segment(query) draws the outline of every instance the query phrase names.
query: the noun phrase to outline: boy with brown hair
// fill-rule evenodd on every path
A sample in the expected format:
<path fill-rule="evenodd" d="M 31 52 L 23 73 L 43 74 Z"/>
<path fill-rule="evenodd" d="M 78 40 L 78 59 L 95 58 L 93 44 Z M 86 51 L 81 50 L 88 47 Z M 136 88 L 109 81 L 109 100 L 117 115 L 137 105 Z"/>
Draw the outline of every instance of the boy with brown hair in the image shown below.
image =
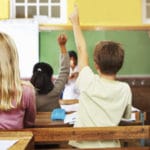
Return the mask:
<path fill-rule="evenodd" d="M 116 126 L 119 124 L 122 118 L 130 118 L 131 114 L 131 98 L 132 100 L 131 89 L 127 83 L 121 82 L 116 80 L 116 74 L 122 66 L 124 58 L 124 51 L 120 44 L 112 41 L 107 41 L 99 42 L 96 46 L 94 52 L 94 61 L 96 69 L 98 74 L 94 74 L 89 65 L 88 56 L 85 39 L 84 38 L 81 30 L 80 25 L 77 6 L 76 5 L 73 12 L 70 16 L 70 18 L 73 28 L 78 55 L 78 59 L 79 75 L 76 83 L 80 91 L 79 105 L 79 109 L 78 109 L 76 121 L 74 127 L 85 127 Z M 108 141 L 82 141 L 81 142 L 75 141 L 70 141 L 69 144 L 75 147 L 82 148 L 88 148 L 111 147 L 120 147 L 120 143 L 118 140 Z"/>

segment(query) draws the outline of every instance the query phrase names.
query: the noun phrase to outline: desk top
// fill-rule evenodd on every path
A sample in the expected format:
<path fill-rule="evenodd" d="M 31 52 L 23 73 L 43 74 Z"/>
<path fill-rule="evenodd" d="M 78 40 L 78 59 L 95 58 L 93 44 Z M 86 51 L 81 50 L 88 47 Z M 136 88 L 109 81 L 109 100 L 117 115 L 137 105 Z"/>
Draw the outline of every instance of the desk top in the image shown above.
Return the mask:
<path fill-rule="evenodd" d="M 51 117 L 51 112 L 37 112 L 36 117 L 35 123 L 35 127 L 68 127 L 73 126 L 69 124 L 65 124 L 63 120 L 52 121 L 50 115 Z"/>
<path fill-rule="evenodd" d="M 52 121 L 50 118 L 50 114 L 52 113 L 49 112 L 37 112 L 36 116 L 35 127 L 35 128 L 50 127 L 73 127 L 73 125 L 71 124 L 66 124 L 62 121 L 60 120 L 56 121 Z M 122 121 L 121 120 L 120 125 L 140 125 L 142 124 L 140 120 L 139 119 L 138 114 L 139 116 L 139 112 L 136 112 L 136 121 Z"/>
<path fill-rule="evenodd" d="M 18 140 L 14 145 L 9 148 L 9 150 L 30 150 L 34 149 L 34 145 L 33 136 L 32 132 L 26 131 L 8 131 L 4 130 L 6 131 L 0 131 L 0 140 Z"/>

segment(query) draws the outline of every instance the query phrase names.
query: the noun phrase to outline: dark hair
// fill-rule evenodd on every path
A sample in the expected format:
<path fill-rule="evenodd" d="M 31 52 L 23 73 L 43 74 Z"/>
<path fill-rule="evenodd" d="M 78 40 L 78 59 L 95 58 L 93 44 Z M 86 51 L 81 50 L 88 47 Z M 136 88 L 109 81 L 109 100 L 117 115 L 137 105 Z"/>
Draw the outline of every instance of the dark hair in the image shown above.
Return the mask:
<path fill-rule="evenodd" d="M 38 62 L 40 63 L 36 63 L 33 68 L 33 74 L 31 78 L 31 82 L 35 88 L 36 88 L 38 93 L 41 94 L 46 94 L 53 89 L 54 85 L 52 81 L 51 80 L 53 73 L 53 69 L 49 64 L 42 62 Z"/>
<path fill-rule="evenodd" d="M 70 59 L 72 57 L 73 57 L 75 61 L 75 65 L 77 65 L 77 59 L 78 61 L 77 53 L 73 50 L 69 50 L 71 51 L 68 51 Z"/>
<path fill-rule="evenodd" d="M 94 60 L 96 64 L 97 64 L 99 68 L 102 73 L 111 75 L 115 74 L 119 71 L 123 64 L 124 58 L 124 50 L 121 45 L 122 44 L 111 41 L 101 41 L 103 42 L 99 42 L 96 46 L 94 52 Z"/>

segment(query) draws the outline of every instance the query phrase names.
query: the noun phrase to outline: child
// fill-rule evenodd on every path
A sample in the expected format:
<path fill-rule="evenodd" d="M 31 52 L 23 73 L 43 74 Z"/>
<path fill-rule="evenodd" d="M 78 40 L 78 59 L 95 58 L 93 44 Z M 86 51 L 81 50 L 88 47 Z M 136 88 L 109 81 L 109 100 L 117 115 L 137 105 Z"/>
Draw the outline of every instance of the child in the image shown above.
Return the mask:
<path fill-rule="evenodd" d="M 71 51 L 68 51 L 70 59 L 70 74 L 68 78 L 68 80 L 65 86 L 65 90 L 64 88 L 62 99 L 67 99 L 65 100 L 70 99 L 78 99 L 79 97 L 79 91 L 75 84 L 75 82 L 78 76 L 78 72 L 77 59 L 77 55 L 75 51 L 73 50 L 69 50 Z"/>
<path fill-rule="evenodd" d="M 35 92 L 33 87 L 28 81 L 28 83 L 24 81 L 24 82 L 20 80 L 19 63 L 17 50 L 14 42 L 9 36 L 4 33 L 0 33 L 0 129 L 21 129 L 25 127 L 31 127 L 34 125 L 36 113 L 35 96 Z"/>
<path fill-rule="evenodd" d="M 54 84 L 53 83 L 52 78 L 53 72 L 53 68 L 49 65 L 45 63 L 41 63 L 35 64 L 35 65 L 33 69 L 33 74 L 31 78 L 31 82 L 36 89 L 37 91 L 36 99 L 37 111 L 51 111 L 55 108 L 60 107 L 59 102 L 59 98 L 63 88 L 64 88 L 65 84 L 67 81 L 69 74 L 69 68 L 70 70 L 69 61 L 69 56 L 65 46 L 67 41 L 67 37 L 65 35 L 61 34 L 58 38 L 58 43 L 60 47 L 61 51 L 61 66 L 59 75 Z"/>
<path fill-rule="evenodd" d="M 124 51 L 120 44 L 112 41 L 107 41 L 99 42 L 96 46 L 94 52 L 94 61 L 96 69 L 98 74 L 94 74 L 90 67 L 89 68 L 88 55 L 85 40 L 82 33 L 80 26 L 77 6 L 75 6 L 74 11 L 70 16 L 70 18 L 73 28 L 78 55 L 78 65 L 80 73 L 77 79 L 77 84 L 80 91 L 79 105 L 79 109 L 78 109 L 76 121 L 74 127 L 89 127 L 112 126 L 117 126 L 119 123 L 122 117 L 130 118 L 131 112 L 131 91 L 129 85 L 126 83 L 115 80 L 116 74 L 122 66 L 124 58 Z M 76 141 L 70 141 L 69 144 L 75 147 L 82 148 L 88 148 L 111 147 L 120 147 L 120 142 L 116 140 L 112 141 L 107 141 L 84 141 L 80 142 Z"/>

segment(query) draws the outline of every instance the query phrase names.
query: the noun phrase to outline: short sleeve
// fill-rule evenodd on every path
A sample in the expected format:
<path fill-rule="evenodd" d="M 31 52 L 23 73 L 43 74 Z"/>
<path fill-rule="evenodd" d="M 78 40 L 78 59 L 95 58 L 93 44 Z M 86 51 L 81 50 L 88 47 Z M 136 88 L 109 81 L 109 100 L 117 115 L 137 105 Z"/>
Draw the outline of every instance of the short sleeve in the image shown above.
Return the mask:
<path fill-rule="evenodd" d="M 88 66 L 85 67 L 81 70 L 77 79 L 76 84 L 79 89 L 79 90 L 83 90 L 87 88 L 89 85 L 90 87 L 90 85 L 94 78 L 94 74 L 90 67 Z"/>
<path fill-rule="evenodd" d="M 124 112 L 123 117 L 123 118 L 127 119 L 131 118 L 132 108 L 132 94 L 131 90 L 129 86 L 127 86 L 128 89 L 127 92 L 128 90 L 127 94 L 128 92 L 127 97 L 128 102 L 127 100 L 127 105 Z"/>

